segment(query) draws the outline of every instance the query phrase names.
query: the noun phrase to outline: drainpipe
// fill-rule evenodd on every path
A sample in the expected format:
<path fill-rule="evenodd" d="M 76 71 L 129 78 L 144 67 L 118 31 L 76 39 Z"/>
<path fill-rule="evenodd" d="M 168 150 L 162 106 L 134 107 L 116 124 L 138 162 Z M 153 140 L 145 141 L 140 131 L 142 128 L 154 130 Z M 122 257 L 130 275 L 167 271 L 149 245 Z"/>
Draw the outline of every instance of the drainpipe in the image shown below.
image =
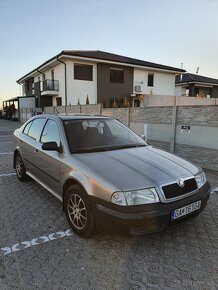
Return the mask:
<path fill-rule="evenodd" d="M 41 107 L 41 88 L 39 87 L 40 90 L 39 102 L 38 102 L 39 109 Z M 37 72 L 38 72 L 44 76 L 44 80 L 46 79 L 45 74 L 39 70 L 37 69 Z M 39 85 L 39 86 L 41 86 Z"/>
<path fill-rule="evenodd" d="M 57 57 L 57 61 L 63 64 L 64 64 L 65 70 L 65 113 L 67 113 L 66 107 L 67 105 L 67 72 L 66 63 L 62 61 Z"/>
<path fill-rule="evenodd" d="M 39 70 L 37 68 L 37 72 L 41 73 L 44 77 L 45 79 L 45 74 Z"/>

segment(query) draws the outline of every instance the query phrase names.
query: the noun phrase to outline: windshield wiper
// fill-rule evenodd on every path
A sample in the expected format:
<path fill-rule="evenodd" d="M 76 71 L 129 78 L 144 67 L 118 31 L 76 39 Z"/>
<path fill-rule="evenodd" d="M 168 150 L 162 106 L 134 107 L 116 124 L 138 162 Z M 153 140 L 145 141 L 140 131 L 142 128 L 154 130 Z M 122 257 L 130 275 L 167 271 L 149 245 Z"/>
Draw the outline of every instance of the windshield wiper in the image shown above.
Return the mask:
<path fill-rule="evenodd" d="M 72 153 L 85 153 L 98 152 L 107 151 L 118 150 L 122 149 L 135 148 L 147 146 L 146 144 L 142 144 L 138 143 L 140 144 L 129 144 L 123 145 L 111 146 L 97 147 L 85 148 L 81 148 L 72 150 Z"/>
<path fill-rule="evenodd" d="M 131 148 L 135 148 L 147 146 L 146 144 L 127 144 L 125 145 L 119 145 L 114 147 L 114 150 L 123 149 Z"/>
<path fill-rule="evenodd" d="M 148 145 L 144 144 L 127 144 L 125 145 L 110 146 L 100 147 L 84 148 L 83 148 L 72 150 L 72 153 L 86 153 L 97 152 L 108 151 L 124 149 L 133 148 L 144 147 Z"/>
<path fill-rule="evenodd" d="M 72 150 L 72 153 L 87 153 L 94 152 L 107 151 L 108 149 L 108 147 L 95 147 L 93 148 L 83 148 Z"/>

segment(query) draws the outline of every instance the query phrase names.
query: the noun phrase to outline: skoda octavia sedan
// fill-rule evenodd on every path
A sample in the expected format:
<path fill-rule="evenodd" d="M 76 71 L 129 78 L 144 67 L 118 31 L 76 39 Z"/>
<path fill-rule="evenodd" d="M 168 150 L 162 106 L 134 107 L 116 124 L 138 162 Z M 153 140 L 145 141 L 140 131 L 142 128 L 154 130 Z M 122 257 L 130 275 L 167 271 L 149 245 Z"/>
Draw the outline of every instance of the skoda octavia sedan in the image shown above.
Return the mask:
<path fill-rule="evenodd" d="M 120 122 L 109 117 L 86 115 L 41 115 L 32 118 L 14 132 L 15 139 L 14 165 L 18 179 L 22 181 L 32 178 L 46 189 L 63 203 L 63 210 L 72 229 L 78 234 L 85 237 L 90 236 L 96 230 L 117 231 L 135 235 L 160 231 L 180 222 L 199 214 L 204 208 L 210 195 L 210 186 L 201 168 L 179 157 L 158 149 L 153 148 L 131 130 Z"/>

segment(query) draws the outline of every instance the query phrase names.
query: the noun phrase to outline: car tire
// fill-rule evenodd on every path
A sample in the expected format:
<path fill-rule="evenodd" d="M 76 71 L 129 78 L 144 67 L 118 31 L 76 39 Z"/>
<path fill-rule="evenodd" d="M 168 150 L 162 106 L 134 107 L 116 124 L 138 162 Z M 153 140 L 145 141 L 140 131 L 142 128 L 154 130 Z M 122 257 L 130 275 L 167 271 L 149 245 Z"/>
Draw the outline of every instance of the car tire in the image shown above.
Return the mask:
<path fill-rule="evenodd" d="M 64 209 L 68 222 L 73 230 L 75 232 L 79 235 L 87 238 L 94 234 L 95 229 L 95 225 L 94 218 L 91 205 L 87 195 L 82 188 L 78 185 L 71 185 L 66 192 L 66 194 L 64 200 Z"/>
<path fill-rule="evenodd" d="M 30 179 L 26 173 L 26 170 L 21 156 L 20 153 L 17 153 L 15 157 L 15 167 L 17 178 L 21 181 L 28 181 Z"/>

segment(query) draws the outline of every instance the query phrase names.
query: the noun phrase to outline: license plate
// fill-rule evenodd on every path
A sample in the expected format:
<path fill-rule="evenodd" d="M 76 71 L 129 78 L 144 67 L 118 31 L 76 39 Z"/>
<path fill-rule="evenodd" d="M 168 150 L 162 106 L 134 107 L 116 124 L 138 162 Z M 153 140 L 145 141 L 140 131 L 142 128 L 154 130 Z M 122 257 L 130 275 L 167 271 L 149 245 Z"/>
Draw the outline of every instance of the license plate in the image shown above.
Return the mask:
<path fill-rule="evenodd" d="M 201 205 L 201 201 L 197 201 L 193 203 L 183 207 L 173 210 L 172 209 L 171 216 L 171 220 L 174 220 L 186 215 L 199 209 L 200 209 Z"/>

